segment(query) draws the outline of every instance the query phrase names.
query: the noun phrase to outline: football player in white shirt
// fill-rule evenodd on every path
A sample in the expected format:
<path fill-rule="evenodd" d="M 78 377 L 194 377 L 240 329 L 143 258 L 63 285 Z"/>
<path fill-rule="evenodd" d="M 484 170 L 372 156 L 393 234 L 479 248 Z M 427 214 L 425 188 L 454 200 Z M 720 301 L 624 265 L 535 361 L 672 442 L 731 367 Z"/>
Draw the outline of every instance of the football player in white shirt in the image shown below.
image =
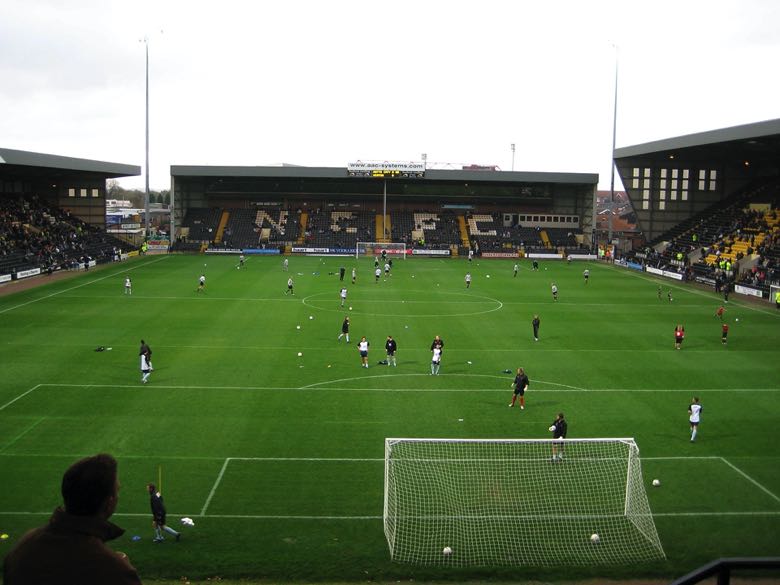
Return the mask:
<path fill-rule="evenodd" d="M 436 346 L 432 350 L 431 375 L 438 375 L 439 373 L 441 358 L 442 351 L 440 347 Z"/>
<path fill-rule="evenodd" d="M 384 271 L 385 281 L 387 278 L 390 274 L 390 265 L 387 263 L 385 263 L 384 266 Z"/>
<path fill-rule="evenodd" d="M 375 283 L 378 284 L 381 274 L 381 269 L 377 266 L 375 270 Z"/>
<path fill-rule="evenodd" d="M 132 283 L 130 277 L 126 277 L 125 282 L 125 294 L 128 295 L 132 295 Z"/>
<path fill-rule="evenodd" d="M 359 351 L 361 359 L 361 367 L 368 368 L 368 350 L 370 343 L 367 341 L 365 336 L 363 336 L 358 344 L 359 348 Z"/>
<path fill-rule="evenodd" d="M 148 361 L 147 354 L 143 353 L 140 357 L 140 366 L 142 373 L 142 378 L 141 380 L 143 384 L 147 383 L 150 375 L 151 370 L 151 366 L 150 366 Z"/>
<path fill-rule="evenodd" d="M 197 287 L 196 292 L 203 292 L 205 288 L 206 277 L 203 273 L 199 278 L 198 285 L 198 289 Z"/>
<path fill-rule="evenodd" d="M 340 291 L 341 305 L 341 307 L 344 307 L 346 298 L 347 296 L 347 289 L 346 287 L 342 287 Z"/>
<path fill-rule="evenodd" d="M 556 284 L 552 282 L 551 287 L 552 294 L 554 301 L 558 301 L 558 288 Z"/>
<path fill-rule="evenodd" d="M 470 272 L 467 272 L 465 276 L 465 280 L 466 288 L 470 288 L 471 280 L 472 278 Z"/>
<path fill-rule="evenodd" d="M 702 410 L 702 406 L 699 402 L 699 397 L 693 397 L 693 400 L 688 409 L 691 434 L 690 442 L 694 442 L 696 437 L 700 420 L 700 415 Z"/>

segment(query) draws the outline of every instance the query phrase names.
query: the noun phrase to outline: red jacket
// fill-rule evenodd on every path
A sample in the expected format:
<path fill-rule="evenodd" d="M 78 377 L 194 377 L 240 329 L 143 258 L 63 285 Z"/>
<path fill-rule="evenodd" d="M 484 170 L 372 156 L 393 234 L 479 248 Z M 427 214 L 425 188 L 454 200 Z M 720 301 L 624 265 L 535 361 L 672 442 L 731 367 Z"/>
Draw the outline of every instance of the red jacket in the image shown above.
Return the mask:
<path fill-rule="evenodd" d="M 4 585 L 93 585 L 140 585 L 141 581 L 135 569 L 130 563 L 126 556 L 111 549 L 104 543 L 122 535 L 124 530 L 110 522 L 96 517 L 71 515 L 61 508 L 57 508 L 47 525 L 31 530 L 24 535 L 6 557 L 4 563 Z"/>

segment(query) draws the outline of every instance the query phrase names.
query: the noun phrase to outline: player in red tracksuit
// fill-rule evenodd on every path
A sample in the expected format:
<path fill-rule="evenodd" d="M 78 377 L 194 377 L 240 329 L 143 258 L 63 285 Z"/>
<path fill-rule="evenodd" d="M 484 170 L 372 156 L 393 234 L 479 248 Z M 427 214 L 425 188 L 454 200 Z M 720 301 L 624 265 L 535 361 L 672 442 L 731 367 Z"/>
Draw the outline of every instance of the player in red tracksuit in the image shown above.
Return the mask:
<path fill-rule="evenodd" d="M 675 328 L 675 348 L 679 350 L 681 347 L 684 337 L 685 331 L 682 325 L 678 324 Z"/>

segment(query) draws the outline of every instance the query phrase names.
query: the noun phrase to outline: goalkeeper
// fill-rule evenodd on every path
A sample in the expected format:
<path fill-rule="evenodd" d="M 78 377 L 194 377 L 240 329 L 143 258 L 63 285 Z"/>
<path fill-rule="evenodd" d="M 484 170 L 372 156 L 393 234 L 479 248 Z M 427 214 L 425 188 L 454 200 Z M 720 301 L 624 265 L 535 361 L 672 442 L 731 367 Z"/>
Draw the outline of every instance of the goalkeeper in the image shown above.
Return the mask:
<path fill-rule="evenodd" d="M 567 433 L 568 425 L 563 412 L 559 412 L 549 429 L 553 434 L 554 441 L 552 447 L 552 460 L 554 461 L 563 459 L 564 447 L 564 443 Z"/>

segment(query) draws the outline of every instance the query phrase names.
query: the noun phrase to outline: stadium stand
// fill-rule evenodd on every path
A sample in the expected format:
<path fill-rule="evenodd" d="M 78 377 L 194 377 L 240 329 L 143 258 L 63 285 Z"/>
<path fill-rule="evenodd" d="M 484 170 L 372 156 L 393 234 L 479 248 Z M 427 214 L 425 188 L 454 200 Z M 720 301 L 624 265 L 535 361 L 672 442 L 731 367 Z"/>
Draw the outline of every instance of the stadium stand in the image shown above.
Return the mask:
<path fill-rule="evenodd" d="M 289 211 L 278 208 L 245 208 L 241 209 L 229 209 L 229 218 L 222 238 L 224 246 L 243 249 L 248 248 L 257 248 L 266 245 L 278 246 L 297 239 L 299 229 L 297 213 L 290 219 Z"/>
<path fill-rule="evenodd" d="M 188 211 L 182 223 L 183 230 L 187 232 L 185 239 L 188 242 L 199 242 L 208 243 L 214 240 L 221 216 L 221 209 L 217 208 L 191 208 Z"/>
<path fill-rule="evenodd" d="M 36 198 L 7 197 L 0 199 L 0 273 L 8 274 L 39 267 L 43 272 L 69 268 L 91 260 L 101 263 L 115 260 L 120 253 L 135 249 L 131 245 L 117 239 L 98 228 L 90 225 L 64 211 L 47 207 Z"/>

